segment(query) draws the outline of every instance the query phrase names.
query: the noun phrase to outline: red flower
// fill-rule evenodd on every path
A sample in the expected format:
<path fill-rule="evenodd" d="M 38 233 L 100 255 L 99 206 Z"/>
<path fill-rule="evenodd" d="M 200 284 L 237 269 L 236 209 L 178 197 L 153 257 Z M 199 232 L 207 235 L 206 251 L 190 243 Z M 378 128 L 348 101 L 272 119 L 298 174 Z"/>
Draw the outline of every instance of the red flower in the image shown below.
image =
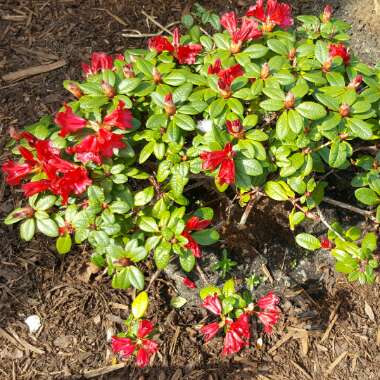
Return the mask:
<path fill-rule="evenodd" d="M 61 112 L 58 112 L 56 116 L 54 121 L 61 129 L 59 135 L 64 137 L 72 133 L 82 129 L 86 126 L 87 122 L 88 121 L 74 114 L 71 107 L 65 104 L 65 111 Z"/>
<path fill-rule="evenodd" d="M 340 43 L 336 44 L 330 44 L 329 49 L 329 53 L 331 58 L 338 57 L 338 56 L 342 58 L 345 65 L 348 65 L 350 62 L 350 58 L 351 58 L 347 48 L 346 48 L 344 44 Z"/>
<path fill-rule="evenodd" d="M 222 151 L 201 152 L 200 157 L 203 162 L 203 169 L 212 171 L 216 170 L 219 165 L 220 167 L 217 177 L 221 184 L 231 184 L 235 182 L 235 165 L 233 157 L 235 156 L 235 152 L 232 150 L 233 146 L 231 143 L 227 143 Z"/>
<path fill-rule="evenodd" d="M 249 341 L 250 337 L 250 327 L 248 314 L 244 313 L 242 314 L 241 314 L 237 320 L 232 322 L 229 328 L 235 331 L 242 337 L 248 341 Z"/>
<path fill-rule="evenodd" d="M 126 358 L 135 352 L 137 348 L 136 363 L 137 365 L 142 368 L 149 364 L 149 360 L 151 356 L 158 351 L 158 345 L 155 341 L 146 338 L 153 330 L 153 325 L 149 321 L 145 320 L 140 320 L 137 335 L 137 339 L 114 337 L 112 337 L 112 350 L 116 353 L 120 353 L 122 357 Z"/>
<path fill-rule="evenodd" d="M 179 29 L 175 28 L 173 32 L 173 40 L 172 44 L 166 37 L 161 36 L 157 36 L 150 39 L 148 43 L 149 49 L 155 50 L 159 53 L 163 51 L 170 51 L 180 64 L 194 64 L 197 56 L 202 50 L 202 46 L 198 44 L 194 44 L 180 45 L 180 36 Z"/>
<path fill-rule="evenodd" d="M 109 114 L 105 116 L 103 120 L 103 124 L 116 127 L 125 130 L 133 127 L 132 124 L 132 114 L 130 110 L 128 109 L 124 109 L 125 104 L 123 101 L 119 101 L 117 108 Z"/>
<path fill-rule="evenodd" d="M 257 316 L 264 325 L 264 331 L 270 334 L 274 325 L 278 322 L 280 315 L 280 310 L 277 305 L 279 304 L 279 298 L 271 292 L 266 295 L 258 300 L 257 305 L 261 310 L 257 312 Z"/>
<path fill-rule="evenodd" d="M 107 130 L 108 129 L 100 128 L 97 134 L 93 135 L 89 135 L 84 138 L 80 143 L 72 147 L 67 148 L 67 152 L 70 154 L 76 154 L 77 159 L 83 163 L 87 163 L 87 162 L 91 161 L 100 166 L 102 162 L 102 158 L 106 157 L 108 158 L 112 157 L 114 153 L 114 149 L 122 149 L 127 145 L 122 141 L 123 135 L 116 134 Z"/>
<path fill-rule="evenodd" d="M 218 82 L 218 86 L 223 97 L 228 99 L 232 95 L 231 86 L 233 80 L 240 76 L 244 75 L 244 71 L 242 67 L 238 64 L 226 69 L 222 70 L 221 65 L 220 59 L 217 59 L 213 65 L 209 66 L 208 73 L 211 74 L 217 74 L 219 78 Z"/>
<path fill-rule="evenodd" d="M 238 139 L 244 137 L 244 129 L 239 119 L 231 121 L 229 120 L 226 121 L 226 125 L 228 133 L 230 134 L 234 137 Z"/>
<path fill-rule="evenodd" d="M 193 252 L 194 257 L 199 258 L 201 257 L 201 250 L 198 244 L 192 237 L 190 233 L 193 231 L 197 231 L 202 230 L 208 226 L 211 222 L 210 220 L 203 220 L 195 216 L 192 216 L 186 223 L 184 231 L 182 232 L 182 236 L 184 236 L 188 241 L 189 242 L 185 245 L 185 249 L 186 248 Z"/>
<path fill-rule="evenodd" d="M 8 184 L 13 186 L 20 184 L 21 180 L 25 178 L 28 174 L 32 173 L 35 168 L 38 167 L 38 162 L 34 160 L 33 154 L 27 149 L 23 147 L 19 147 L 19 150 L 24 159 L 24 163 L 17 163 L 11 160 L 9 160 L 2 165 L 3 172 L 7 174 L 6 181 Z"/>
<path fill-rule="evenodd" d="M 229 32 L 232 38 L 231 53 L 237 53 L 239 52 L 243 42 L 246 41 L 261 37 L 262 33 L 258 28 L 258 23 L 252 19 L 242 18 L 242 23 L 240 28 L 238 28 L 238 21 L 235 12 L 226 12 L 221 18 L 220 22 L 223 27 Z"/>
<path fill-rule="evenodd" d="M 30 182 L 23 185 L 22 184 L 22 189 L 26 197 L 29 197 L 33 195 L 47 190 L 50 189 L 50 181 L 45 179 L 43 180 L 36 181 L 34 182 Z"/>
<path fill-rule="evenodd" d="M 270 308 L 271 309 L 275 307 L 279 304 L 280 301 L 278 297 L 271 291 L 270 291 L 267 295 L 260 298 L 257 302 L 257 306 L 262 309 L 266 309 Z"/>
<path fill-rule="evenodd" d="M 213 338 L 218 332 L 220 328 L 218 322 L 214 322 L 209 324 L 208 324 L 201 327 L 200 331 L 204 336 L 205 342 L 207 342 Z"/>
<path fill-rule="evenodd" d="M 214 295 L 210 295 L 205 298 L 201 306 L 208 310 L 214 314 L 217 315 L 221 315 L 222 309 L 221 303 L 219 299 L 217 294 L 215 293 Z"/>
<path fill-rule="evenodd" d="M 223 356 L 230 354 L 236 353 L 240 351 L 241 349 L 247 345 L 246 341 L 243 340 L 240 336 L 237 331 L 234 330 L 229 328 L 226 333 L 226 335 L 224 341 L 224 345 L 222 353 Z"/>
<path fill-rule="evenodd" d="M 280 27 L 285 29 L 293 25 L 294 22 L 291 13 L 291 6 L 288 4 L 280 3 L 276 0 L 268 0 L 266 10 L 264 7 L 264 0 L 257 0 L 256 5 L 250 7 L 247 12 L 245 16 L 251 17 L 251 16 L 263 22 L 262 30 L 268 32 L 272 31 L 276 25 Z"/>
<path fill-rule="evenodd" d="M 102 70 L 109 69 L 111 70 L 113 67 L 113 60 L 111 56 L 106 54 L 102 52 L 94 52 L 92 55 L 90 65 L 83 63 L 82 64 L 82 69 L 85 75 L 87 76 L 95 74 Z"/>

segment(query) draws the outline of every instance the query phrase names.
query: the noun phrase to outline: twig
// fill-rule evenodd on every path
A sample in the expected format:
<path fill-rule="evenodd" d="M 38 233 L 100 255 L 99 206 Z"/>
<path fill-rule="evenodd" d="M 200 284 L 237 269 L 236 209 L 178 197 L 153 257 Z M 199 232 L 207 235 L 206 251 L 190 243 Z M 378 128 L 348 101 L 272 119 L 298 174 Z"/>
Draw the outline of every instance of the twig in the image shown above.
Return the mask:
<path fill-rule="evenodd" d="M 345 351 L 335 359 L 333 363 L 331 363 L 331 364 L 327 370 L 326 375 L 330 375 L 338 364 L 345 358 L 348 353 L 348 351 Z"/>
<path fill-rule="evenodd" d="M 323 224 L 331 231 L 338 236 L 341 240 L 346 241 L 346 239 L 338 232 L 328 223 L 319 207 L 320 206 L 316 206 L 316 209 L 318 213 L 320 219 Z"/>
<path fill-rule="evenodd" d="M 368 217 L 372 220 L 376 220 L 375 219 L 372 215 L 372 212 L 370 211 L 363 210 L 354 206 L 332 199 L 328 197 L 326 197 L 322 200 L 325 202 L 332 205 L 342 208 L 361 215 Z"/>
<path fill-rule="evenodd" d="M 246 223 L 251 211 L 253 207 L 254 202 L 256 199 L 256 197 L 252 195 L 242 215 L 238 225 L 241 229 Z"/>
<path fill-rule="evenodd" d="M 166 31 L 164 30 L 162 30 L 156 33 L 142 33 L 138 30 L 132 29 L 125 29 L 125 31 L 130 31 L 135 33 L 131 33 L 125 34 L 127 33 L 122 34 L 123 37 L 130 38 L 144 38 L 153 37 L 161 35 Z M 165 28 L 169 28 L 175 25 L 180 24 L 180 21 L 175 21 L 165 26 Z"/>
<path fill-rule="evenodd" d="M 198 263 L 196 265 L 196 269 L 203 282 L 206 284 L 210 283 L 209 282 L 206 276 L 202 270 Z"/>
<path fill-rule="evenodd" d="M 129 26 L 128 25 L 124 20 L 107 9 L 103 8 L 94 8 L 92 9 L 104 11 L 110 16 L 113 18 L 119 23 L 125 26 Z"/>
<path fill-rule="evenodd" d="M 161 270 L 157 270 L 153 275 L 151 278 L 147 288 L 146 291 L 148 291 L 152 285 L 155 280 L 157 279 L 161 272 Z"/>
<path fill-rule="evenodd" d="M 118 364 L 91 370 L 87 371 L 85 371 L 83 376 L 87 379 L 92 378 L 97 378 L 104 374 L 106 374 L 122 368 L 126 366 L 126 363 L 120 363 Z"/>
<path fill-rule="evenodd" d="M 22 80 L 29 77 L 58 69 L 66 65 L 66 61 L 64 60 L 60 60 L 53 63 L 30 67 L 25 69 L 17 70 L 19 71 L 9 73 L 2 76 L 2 79 L 7 82 L 17 81 Z"/>
<path fill-rule="evenodd" d="M 146 13 L 145 11 L 141 11 L 141 13 L 153 23 L 157 26 L 162 30 L 166 32 L 171 35 L 173 35 L 171 31 L 169 29 L 158 22 L 151 16 Z"/>
<path fill-rule="evenodd" d="M 291 362 L 294 366 L 296 368 L 308 379 L 310 380 L 314 380 L 313 379 L 310 374 L 297 363 L 295 361 L 291 360 Z"/>

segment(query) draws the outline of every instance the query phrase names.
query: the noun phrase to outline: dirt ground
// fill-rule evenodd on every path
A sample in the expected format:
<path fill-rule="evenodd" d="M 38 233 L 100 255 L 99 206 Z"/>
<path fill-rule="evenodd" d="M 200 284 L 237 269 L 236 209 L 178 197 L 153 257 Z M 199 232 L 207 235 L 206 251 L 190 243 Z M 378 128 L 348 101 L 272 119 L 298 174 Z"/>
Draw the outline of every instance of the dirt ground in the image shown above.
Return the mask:
<path fill-rule="evenodd" d="M 259 254 L 265 257 L 269 271 L 277 274 L 269 286 L 276 288 L 282 299 L 283 318 L 271 337 L 265 336 L 263 346 L 244 350 L 233 358 L 221 359 L 219 353 L 223 341 L 219 338 L 205 346 L 193 326 L 205 316 L 199 309 L 188 306 L 176 311 L 170 309 L 168 301 L 173 294 L 173 284 L 166 276 L 154 282 L 149 292 L 153 300 L 149 316 L 158 323 L 161 340 L 160 352 L 154 360 L 155 367 L 140 370 L 128 365 L 118 370 L 123 364 L 110 367 L 113 363 L 106 337 L 122 328 L 122 319 L 127 317 L 131 293 L 111 289 L 108 277 L 100 273 L 90 276 L 86 265 L 90 254 L 86 246 L 63 258 L 58 256 L 52 243 L 45 239 L 39 239 L 29 244 L 20 243 L 16 229 L 0 224 L 0 374 L 0 380 L 53 379 L 203 379 L 256 379 L 260 380 L 379 379 L 380 363 L 380 284 L 369 287 L 353 285 L 334 273 L 328 259 L 324 255 L 305 259 L 318 279 L 295 280 L 286 285 L 282 278 L 292 278 L 293 269 L 281 250 L 285 246 L 294 249 L 283 208 L 263 202 L 252 216 L 245 231 L 226 230 L 223 237 L 236 259 L 248 261 Z M 163 25 L 175 21 L 191 6 L 190 1 L 176 0 L 80 0 L 0 0 L 0 76 L 19 69 L 63 59 L 68 63 L 60 69 L 14 83 L 0 82 L 0 146 L 1 162 L 8 156 L 5 147 L 9 127 L 33 122 L 46 113 L 54 113 L 68 96 L 61 84 L 64 79 L 80 78 L 80 62 L 87 60 L 92 51 L 118 52 L 132 46 L 141 46 L 145 41 L 138 39 L 126 39 L 120 35 L 124 29 L 138 30 L 143 33 L 157 31 L 155 26 L 146 22 L 141 10 L 157 17 Z M 370 0 L 332 0 L 338 15 L 353 24 L 353 51 L 368 63 L 374 64 L 380 61 L 379 22 Z M 0 215 L 1 219 L 21 201 L 20 193 L 7 187 L 2 179 L 0 185 Z M 231 9 L 243 10 L 252 2 L 243 0 L 234 1 L 216 0 L 199 2 L 219 12 Z M 291 1 L 296 13 L 321 11 L 326 1 Z M 23 319 L 37 313 L 42 321 L 42 327 L 36 336 L 29 334 Z M 224 206 L 222 201 L 213 204 L 216 209 L 223 210 Z M 237 209 L 233 211 L 238 216 L 242 211 Z M 105 367 L 113 371 L 106 374 Z"/>

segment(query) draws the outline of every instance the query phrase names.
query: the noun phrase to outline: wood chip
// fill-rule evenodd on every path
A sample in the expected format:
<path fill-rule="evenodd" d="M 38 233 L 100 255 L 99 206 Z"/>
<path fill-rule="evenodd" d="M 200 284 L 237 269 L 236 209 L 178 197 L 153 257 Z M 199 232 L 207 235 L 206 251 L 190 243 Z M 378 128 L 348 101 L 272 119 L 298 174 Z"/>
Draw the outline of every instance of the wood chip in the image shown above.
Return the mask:
<path fill-rule="evenodd" d="M 378 327 L 376 341 L 377 346 L 380 347 L 380 327 Z"/>
<path fill-rule="evenodd" d="M 172 356 L 174 354 L 177 343 L 178 338 L 180 333 L 180 328 L 181 327 L 177 326 L 173 338 L 169 351 L 169 355 Z"/>
<path fill-rule="evenodd" d="M 287 333 L 284 337 L 279 340 L 275 345 L 268 350 L 268 353 L 271 354 L 272 354 L 285 343 L 290 339 L 292 338 L 294 334 L 292 333 Z"/>
<path fill-rule="evenodd" d="M 20 22 L 26 20 L 27 16 L 25 15 L 4 15 L 0 18 L 5 21 L 11 21 Z"/>
<path fill-rule="evenodd" d="M 112 302 L 110 302 L 109 305 L 113 308 L 125 310 L 129 311 L 127 310 L 129 310 L 129 306 L 118 303 Z"/>
<path fill-rule="evenodd" d="M 66 61 L 64 60 L 60 60 L 53 63 L 43 65 L 35 66 L 9 73 L 2 76 L 2 79 L 7 82 L 12 82 L 19 81 L 32 76 L 44 73 L 58 69 L 66 65 Z"/>
<path fill-rule="evenodd" d="M 122 368 L 126 366 L 126 363 L 121 363 L 113 365 L 99 368 L 87 371 L 85 371 L 83 376 L 87 379 L 90 378 L 100 377 L 100 376 L 114 371 Z"/>
<path fill-rule="evenodd" d="M 370 305 L 365 301 L 365 312 L 369 318 L 370 320 L 374 322 L 375 320 L 375 316 L 373 311 Z"/>
<path fill-rule="evenodd" d="M 290 360 L 291 362 L 294 366 L 296 368 L 308 379 L 310 380 L 314 380 L 313 379 L 309 373 L 305 370 L 297 363 L 292 360 Z"/>
<path fill-rule="evenodd" d="M 336 314 L 331 321 L 328 326 L 325 332 L 320 341 L 320 343 L 322 343 L 327 340 L 330 333 L 338 318 L 338 314 Z"/>
<path fill-rule="evenodd" d="M 337 357 L 331 364 L 328 368 L 326 374 L 329 375 L 330 375 L 338 364 L 345 358 L 348 353 L 348 351 L 345 351 Z"/>

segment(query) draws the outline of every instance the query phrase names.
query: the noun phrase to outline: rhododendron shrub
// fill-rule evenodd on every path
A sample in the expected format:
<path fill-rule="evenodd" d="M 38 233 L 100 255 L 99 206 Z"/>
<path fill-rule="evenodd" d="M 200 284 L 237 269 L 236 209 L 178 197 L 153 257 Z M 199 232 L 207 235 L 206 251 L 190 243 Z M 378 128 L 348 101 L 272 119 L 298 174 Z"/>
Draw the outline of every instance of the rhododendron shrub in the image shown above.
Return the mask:
<path fill-rule="evenodd" d="M 146 263 L 152 261 L 157 269 L 165 269 L 170 262 L 176 262 L 183 269 L 184 284 L 190 288 L 196 287 L 186 276 L 203 259 L 202 246 L 218 243 L 219 235 L 215 228 L 212 208 L 195 206 L 202 203 L 202 192 L 192 192 L 193 185 L 213 186 L 253 212 L 256 198 L 265 196 L 289 205 L 289 225 L 299 246 L 309 250 L 323 249 L 336 259 L 336 269 L 361 283 L 375 281 L 378 264 L 377 231 L 380 220 L 380 155 L 379 151 L 380 69 L 361 63 L 349 46 L 349 25 L 334 18 L 332 7 L 327 7 L 321 16 L 294 16 L 288 4 L 274 0 L 259 0 L 240 15 L 230 11 L 221 15 L 219 32 L 213 34 L 173 31 L 171 36 L 156 36 L 149 40 L 146 49 L 127 49 L 124 54 L 93 53 L 90 62 L 82 64 L 83 78 L 63 82 L 70 95 L 57 113 L 21 130 L 10 130 L 12 155 L 1 165 L 9 186 L 20 186 L 24 195 L 17 208 L 5 219 L 6 224 L 20 223 L 21 238 L 29 242 L 38 232 L 56 240 L 57 251 L 62 254 L 70 253 L 73 244 L 88 243 L 92 251 L 92 263 L 106 268 L 115 288 L 145 288 Z M 238 351 L 249 343 L 248 317 L 256 314 L 268 333 L 278 318 L 277 298 L 270 307 L 260 308 L 264 301 L 238 315 L 219 310 L 217 300 L 211 312 L 222 319 L 202 329 L 207 340 L 223 329 L 226 339 L 225 354 Z M 367 220 L 365 232 L 355 227 L 344 230 L 336 221 L 326 221 L 319 206 L 325 201 L 358 213 Z M 333 172 L 351 180 L 352 197 L 349 186 L 345 186 L 346 203 L 336 198 Z M 326 228 L 318 237 L 303 231 L 302 223 L 309 220 L 323 223 Z M 134 354 L 142 348 L 131 341 L 129 345 L 114 345 L 119 352 Z M 139 363 L 145 364 L 154 348 L 140 352 Z M 143 341 L 146 337 L 142 332 L 134 337 Z"/>

